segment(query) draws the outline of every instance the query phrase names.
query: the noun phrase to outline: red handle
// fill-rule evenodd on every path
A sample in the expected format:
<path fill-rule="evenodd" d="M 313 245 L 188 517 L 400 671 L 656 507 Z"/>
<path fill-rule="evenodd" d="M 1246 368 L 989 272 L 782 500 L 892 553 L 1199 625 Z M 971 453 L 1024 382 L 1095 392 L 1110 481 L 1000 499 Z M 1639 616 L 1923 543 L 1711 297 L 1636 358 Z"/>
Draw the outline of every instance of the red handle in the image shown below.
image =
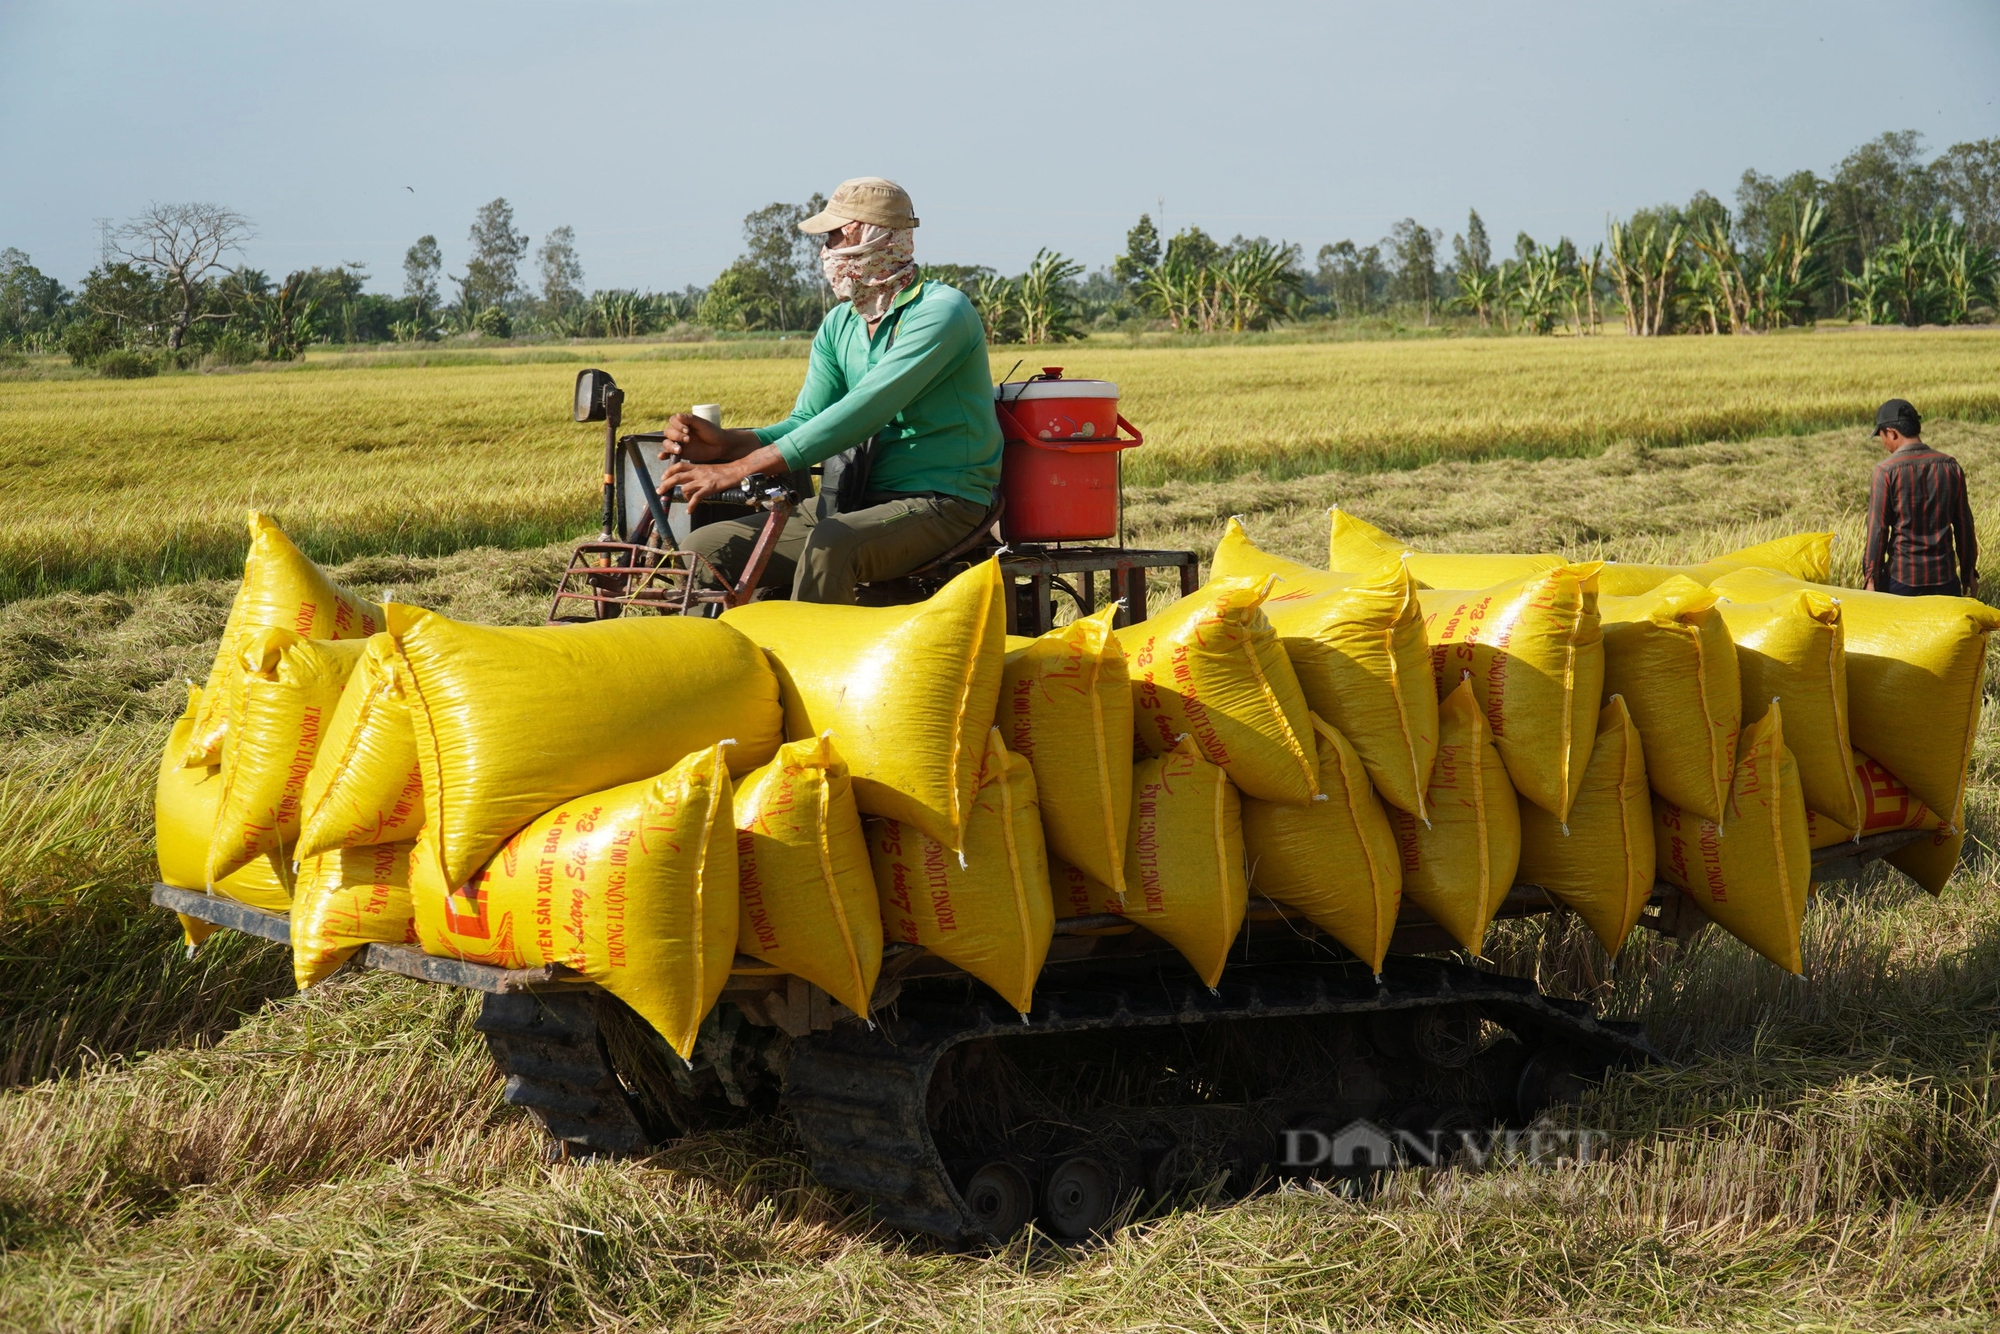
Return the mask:
<path fill-rule="evenodd" d="M 1089 453 L 1114 452 L 1143 444 L 1143 436 L 1120 413 L 1116 418 L 1117 426 L 1130 433 L 1131 439 L 1071 439 L 1060 441 L 1045 441 L 1030 435 L 1004 403 L 996 401 L 996 412 L 1002 421 L 1004 438 L 1044 449 L 1067 453 Z"/>

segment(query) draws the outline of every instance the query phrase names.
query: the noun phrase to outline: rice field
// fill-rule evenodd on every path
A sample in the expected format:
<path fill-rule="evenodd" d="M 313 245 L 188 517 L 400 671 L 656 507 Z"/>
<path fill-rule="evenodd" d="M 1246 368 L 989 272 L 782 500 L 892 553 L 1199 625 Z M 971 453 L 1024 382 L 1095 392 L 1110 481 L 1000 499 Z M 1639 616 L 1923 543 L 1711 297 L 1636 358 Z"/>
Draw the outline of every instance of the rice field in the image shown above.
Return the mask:
<path fill-rule="evenodd" d="M 581 364 L 604 364 L 627 390 L 631 429 L 644 429 L 694 402 L 721 401 L 729 424 L 759 424 L 785 415 L 802 376 L 802 342 L 678 346 L 623 344 L 513 352 L 452 351 L 326 355 L 289 369 L 131 381 L 0 378 L 0 599 L 63 589 L 113 589 L 229 573 L 243 552 L 242 510 L 272 509 L 315 557 L 334 562 L 368 554 L 439 554 L 476 544 L 527 548 L 575 536 L 593 526 L 602 434 L 567 420 L 570 378 Z M 1617 442 L 1662 446 L 1864 424 L 1882 397 L 1906 396 L 1933 418 L 1983 419 L 2000 413 L 2000 331 L 1853 332 L 1733 339 L 1496 339 L 1144 348 L 1093 342 L 1055 348 L 995 349 L 995 376 L 1049 362 L 1121 384 L 1125 411 L 1149 442 L 1128 457 L 1129 478 L 1138 484 L 1305 477 L 1331 470 L 1406 469 L 1437 460 L 1590 456 Z"/>
<path fill-rule="evenodd" d="M 1367 1199 L 1295 1188 L 1222 1207 L 1190 1200 L 1089 1247 L 1031 1238 L 995 1255 L 954 1254 L 882 1231 L 814 1182 L 782 1124 L 698 1137 L 634 1163 L 547 1163 L 536 1127 L 504 1102 L 463 994 L 369 973 L 294 996 L 281 950 L 224 935 L 186 959 L 171 918 L 145 906 L 153 762 L 172 716 L 216 649 L 245 500 L 272 507 L 355 586 L 488 623 L 538 622 L 573 533 L 592 524 L 593 431 L 564 419 L 571 362 L 368 366 L 222 377 L 0 383 L 0 431 L 90 414 L 92 439 L 152 441 L 144 483 L 95 492 L 116 471 L 69 473 L 62 436 L 34 437 L 48 481 L 22 481 L 21 444 L 5 446 L 9 523 L 38 522 L 57 590 L 0 602 L 0 1330 L 402 1329 L 425 1331 L 849 1330 L 1368 1330 L 1991 1329 L 2000 1317 L 2000 710 L 1989 706 L 1974 764 L 1968 863 L 1938 900 L 1884 871 L 1817 896 L 1806 917 L 1807 978 L 1790 980 L 1718 931 L 1682 947 L 1649 941 L 1614 968 L 1571 917 L 1507 928 L 1493 965 L 1644 1023 L 1675 1064 L 1617 1075 L 1571 1116 L 1613 1138 L 1590 1168 L 1411 1172 Z M 1669 414 L 1606 445 L 1505 448 L 1400 468 L 1251 467 L 1224 475 L 1138 479 L 1127 504 L 1135 542 L 1207 550 L 1232 513 L 1270 550 L 1322 565 L 1329 503 L 1435 550 L 1542 550 L 1682 562 L 1801 528 L 1836 531 L 1836 579 L 1853 579 L 1873 452 L 1855 425 L 1691 443 Z M 1181 350 L 1065 349 L 1066 365 L 1115 379 L 1163 457 L 1223 418 L 1203 387 L 1235 383 L 1217 362 L 1239 356 L 1271 379 L 1234 401 L 1273 422 L 1344 411 L 1337 388 L 1390 365 L 1434 426 L 1484 406 L 1449 379 L 1494 346 L 1523 381 L 1629 353 L 1608 338 L 1595 345 L 1476 343 L 1353 345 Z M 1805 359 L 1789 390 L 1849 424 L 1900 390 L 1932 416 L 1927 436 L 1965 462 L 1981 526 L 2000 533 L 2000 424 L 1910 385 L 1915 362 L 1832 374 Z M 736 422 L 784 410 L 799 362 L 605 357 L 638 406 L 721 398 Z M 1973 335 L 1744 339 L 1733 374 L 1795 347 L 1847 357 L 1969 345 L 1991 361 L 2000 336 Z M 123 567 L 54 544 L 66 486 L 137 555 Z M 292 452 L 289 483 L 252 474 L 230 442 Z M 474 461 L 508 453 L 576 470 L 562 485 Z M 1697 378 L 1720 339 L 1647 346 Z M 390 443 L 441 415 L 462 440 Z M 175 424 L 201 420 L 212 438 L 175 456 Z M 1689 414 L 1733 391 L 1678 382 Z M 510 496 L 530 518 L 505 528 Z M 1523 392 L 1523 421 L 1547 405 Z"/>

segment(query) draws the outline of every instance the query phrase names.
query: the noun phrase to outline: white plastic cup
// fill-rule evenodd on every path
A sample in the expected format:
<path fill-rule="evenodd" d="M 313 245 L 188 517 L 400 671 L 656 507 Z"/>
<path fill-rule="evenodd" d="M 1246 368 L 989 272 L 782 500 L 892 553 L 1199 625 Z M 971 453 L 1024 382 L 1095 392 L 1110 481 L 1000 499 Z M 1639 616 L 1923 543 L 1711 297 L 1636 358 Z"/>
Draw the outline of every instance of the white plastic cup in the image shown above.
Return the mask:
<path fill-rule="evenodd" d="M 691 415 L 704 420 L 719 428 L 722 424 L 722 406 L 718 403 L 694 404 L 690 411 Z"/>

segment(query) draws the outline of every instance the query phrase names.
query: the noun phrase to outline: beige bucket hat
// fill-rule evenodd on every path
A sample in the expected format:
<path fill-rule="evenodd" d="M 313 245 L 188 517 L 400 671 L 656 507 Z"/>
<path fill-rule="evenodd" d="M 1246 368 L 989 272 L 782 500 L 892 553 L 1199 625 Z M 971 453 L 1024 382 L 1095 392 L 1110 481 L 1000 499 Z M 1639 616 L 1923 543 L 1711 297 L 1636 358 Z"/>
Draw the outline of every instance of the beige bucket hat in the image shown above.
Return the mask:
<path fill-rule="evenodd" d="M 823 210 L 798 224 L 799 231 L 808 234 L 825 234 L 857 220 L 892 229 L 916 228 L 919 224 L 908 193 L 894 182 L 878 177 L 863 177 L 844 181 L 836 189 Z"/>

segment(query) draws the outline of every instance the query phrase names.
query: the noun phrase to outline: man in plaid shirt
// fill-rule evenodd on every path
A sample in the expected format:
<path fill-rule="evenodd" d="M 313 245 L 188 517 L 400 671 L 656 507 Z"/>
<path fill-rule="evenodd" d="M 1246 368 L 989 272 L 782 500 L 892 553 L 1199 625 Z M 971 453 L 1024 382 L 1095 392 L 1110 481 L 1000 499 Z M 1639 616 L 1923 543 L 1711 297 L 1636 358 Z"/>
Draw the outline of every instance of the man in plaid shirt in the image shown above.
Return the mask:
<path fill-rule="evenodd" d="M 1963 471 L 1954 459 L 1927 446 L 1920 438 L 1920 416 L 1908 401 L 1891 398 L 1878 409 L 1875 433 L 1890 456 L 1875 467 L 1872 479 L 1865 567 L 1867 589 L 1902 595 L 1977 595 L 1977 544 Z"/>

